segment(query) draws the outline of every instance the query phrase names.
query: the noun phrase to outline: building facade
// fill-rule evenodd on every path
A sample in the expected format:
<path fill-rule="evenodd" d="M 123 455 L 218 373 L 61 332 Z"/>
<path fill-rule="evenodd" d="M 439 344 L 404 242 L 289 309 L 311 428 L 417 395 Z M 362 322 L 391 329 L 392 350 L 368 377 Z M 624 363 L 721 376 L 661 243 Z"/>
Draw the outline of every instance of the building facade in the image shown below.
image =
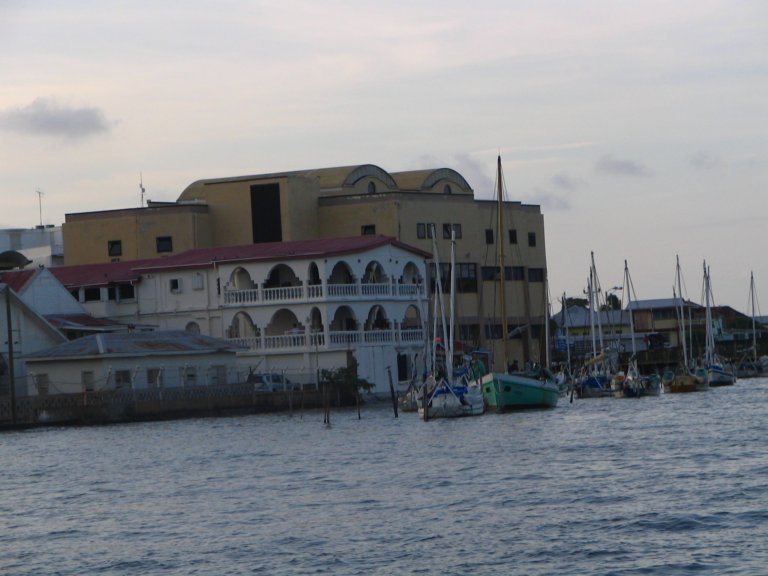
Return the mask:
<path fill-rule="evenodd" d="M 547 315 L 546 260 L 544 220 L 539 206 L 509 201 L 503 203 L 506 226 L 500 233 L 495 228 L 498 207 L 495 201 L 476 199 L 473 189 L 457 171 L 447 168 L 390 173 L 373 164 L 201 180 L 188 185 L 175 204 L 154 204 L 135 210 L 68 214 L 63 229 L 68 265 L 171 256 L 187 249 L 382 234 L 428 252 L 436 257 L 430 264 L 427 298 L 434 297 L 438 261 L 444 287 L 449 285 L 449 260 L 452 234 L 456 243 L 456 289 L 455 300 L 457 337 L 467 348 L 485 348 L 500 356 L 501 332 L 498 242 L 505 242 L 504 271 L 508 328 L 518 335 L 509 341 L 509 359 L 544 361 L 544 322 Z M 179 213 L 177 218 L 163 218 L 159 215 Z"/>
<path fill-rule="evenodd" d="M 193 250 L 165 258 L 127 262 L 57 267 L 51 271 L 91 313 L 140 328 L 179 330 L 227 339 L 247 349 L 239 354 L 239 363 L 252 372 L 289 373 L 296 382 L 316 381 L 319 370 L 348 366 L 352 359 L 358 363 L 358 375 L 375 386 L 375 392 L 387 392 L 390 373 L 393 381 L 406 380 L 423 369 L 427 344 L 426 319 L 426 262 L 430 254 L 388 237 L 367 235 L 342 238 L 266 243 Z"/>

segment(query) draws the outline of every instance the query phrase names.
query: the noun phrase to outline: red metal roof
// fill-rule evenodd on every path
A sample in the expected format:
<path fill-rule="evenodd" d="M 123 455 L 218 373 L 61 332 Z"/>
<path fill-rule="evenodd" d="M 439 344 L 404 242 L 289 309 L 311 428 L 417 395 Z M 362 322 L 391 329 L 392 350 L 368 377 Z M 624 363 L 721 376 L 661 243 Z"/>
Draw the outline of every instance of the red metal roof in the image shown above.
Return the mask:
<path fill-rule="evenodd" d="M 32 278 L 35 275 L 36 269 L 32 269 L 28 270 L 16 270 L 0 272 L 0 282 L 7 284 L 12 290 L 18 294 Z"/>
<path fill-rule="evenodd" d="M 395 238 L 381 235 L 362 235 L 351 237 L 292 241 L 255 244 L 236 246 L 194 249 L 162 258 L 67 266 L 51 267 L 50 271 L 66 287 L 90 286 L 95 287 L 113 284 L 139 281 L 142 273 L 175 269 L 208 268 L 216 263 L 233 262 L 276 261 L 334 256 L 355 253 L 376 248 L 390 244 L 422 258 L 431 258 L 431 254 L 420 249 L 404 243 Z"/>

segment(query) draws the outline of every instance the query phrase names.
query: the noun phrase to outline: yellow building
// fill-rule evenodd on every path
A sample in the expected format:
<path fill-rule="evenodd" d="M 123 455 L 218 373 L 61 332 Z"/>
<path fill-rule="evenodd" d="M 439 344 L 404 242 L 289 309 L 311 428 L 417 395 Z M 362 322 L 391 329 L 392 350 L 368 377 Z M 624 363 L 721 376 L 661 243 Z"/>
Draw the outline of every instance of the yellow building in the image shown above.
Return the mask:
<path fill-rule="evenodd" d="M 457 339 L 472 349 L 479 347 L 491 350 L 499 358 L 500 332 L 497 240 L 505 241 L 506 290 L 509 328 L 515 336 L 510 342 L 510 360 L 541 362 L 544 358 L 543 339 L 547 297 L 544 221 L 539 206 L 504 202 L 506 231 L 496 234 L 497 202 L 476 199 L 470 186 L 458 172 L 448 168 L 389 173 L 376 165 L 362 165 L 202 180 L 190 184 L 181 194 L 176 203 L 154 204 L 144 208 L 67 215 L 63 230 L 66 264 L 105 262 L 111 260 L 152 258 L 197 247 L 222 246 L 383 233 L 427 252 L 433 252 L 432 229 L 445 291 L 449 288 L 450 233 L 455 233 Z"/>

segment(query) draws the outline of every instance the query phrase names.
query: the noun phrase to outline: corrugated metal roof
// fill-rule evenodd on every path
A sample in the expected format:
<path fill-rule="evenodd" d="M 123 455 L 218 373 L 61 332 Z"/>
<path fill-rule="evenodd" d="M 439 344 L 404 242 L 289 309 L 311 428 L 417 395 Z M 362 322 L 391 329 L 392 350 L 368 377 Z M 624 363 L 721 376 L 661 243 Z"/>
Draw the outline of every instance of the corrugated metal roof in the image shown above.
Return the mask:
<path fill-rule="evenodd" d="M 27 284 L 34 276 L 37 271 L 35 268 L 30 270 L 17 270 L 0 272 L 0 282 L 7 284 L 15 293 L 20 293 Z"/>
<path fill-rule="evenodd" d="M 211 353 L 234 353 L 245 348 L 226 340 L 182 331 L 158 331 L 154 332 L 132 332 L 106 333 L 87 336 L 26 355 L 25 360 L 59 360 L 101 357 L 158 356 L 175 355 L 195 355 Z"/>
<path fill-rule="evenodd" d="M 94 331 L 118 331 L 122 330 L 126 331 L 130 328 L 126 325 L 106 318 L 96 318 L 88 314 L 58 314 L 46 315 L 45 318 L 54 326 L 59 329 L 71 330 Z"/>
<path fill-rule="evenodd" d="M 134 271 L 135 267 L 146 262 L 154 262 L 155 258 L 151 260 L 135 260 L 105 263 L 59 266 L 49 268 L 50 272 L 67 288 L 78 287 L 96 287 L 105 286 L 116 283 L 123 283 L 134 282 L 140 280 L 140 274 Z"/>

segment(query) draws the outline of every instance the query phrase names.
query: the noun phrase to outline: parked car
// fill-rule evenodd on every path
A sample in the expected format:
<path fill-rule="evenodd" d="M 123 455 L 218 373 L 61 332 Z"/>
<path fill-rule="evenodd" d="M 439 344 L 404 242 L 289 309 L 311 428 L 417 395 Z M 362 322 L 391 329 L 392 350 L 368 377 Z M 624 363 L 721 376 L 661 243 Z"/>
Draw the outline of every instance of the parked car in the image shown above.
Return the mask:
<path fill-rule="evenodd" d="M 248 379 L 248 383 L 255 383 L 257 386 L 257 390 L 266 391 L 276 391 L 295 390 L 300 389 L 300 385 L 293 383 L 283 375 L 278 373 L 262 373 L 258 374 L 250 373 Z"/>

